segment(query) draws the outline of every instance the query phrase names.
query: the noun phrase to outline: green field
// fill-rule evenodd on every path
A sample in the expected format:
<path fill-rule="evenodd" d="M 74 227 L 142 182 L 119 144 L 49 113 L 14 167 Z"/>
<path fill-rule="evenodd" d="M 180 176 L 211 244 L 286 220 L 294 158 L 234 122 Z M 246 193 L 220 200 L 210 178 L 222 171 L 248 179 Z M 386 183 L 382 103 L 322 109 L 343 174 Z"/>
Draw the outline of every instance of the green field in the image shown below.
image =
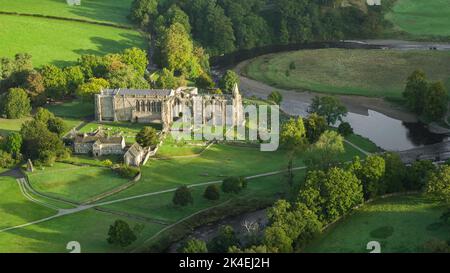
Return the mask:
<path fill-rule="evenodd" d="M 126 252 L 131 250 L 140 245 L 142 242 L 162 228 L 161 225 L 153 223 L 142 223 L 126 218 L 97 211 L 91 209 L 82 212 L 54 219 L 50 221 L 22 228 L 0 233 L 0 252 L 14 252 L 27 253 L 40 252 L 49 253 L 53 252 L 64 253 L 70 252 L 66 248 L 67 243 L 74 241 L 81 243 L 81 252 Z M 137 236 L 137 241 L 125 248 L 112 246 L 107 243 L 107 235 L 109 227 L 116 219 L 121 219 L 127 221 L 132 228 L 137 224 L 143 224 L 144 228 Z"/>
<path fill-rule="evenodd" d="M 83 54 L 90 54 L 103 55 L 109 53 L 119 52 L 126 48 L 133 47 L 145 48 L 145 42 L 142 36 L 137 31 L 77 22 L 65 21 L 32 17 L 17 16 L 9 15 L 0 15 L 0 39 L 2 42 L 0 49 L 0 56 L 5 57 L 13 57 L 16 53 L 25 52 L 33 55 L 33 65 L 38 66 L 50 63 L 60 66 L 72 64 Z"/>
<path fill-rule="evenodd" d="M 424 37 L 432 35 L 435 36 L 450 36 L 450 5 L 448 0 L 397 0 L 391 12 L 387 14 L 387 19 L 391 21 L 394 25 L 396 30 L 400 30 L 415 36 Z"/>
<path fill-rule="evenodd" d="M 439 218 L 445 210 L 435 202 L 424 198 L 420 196 L 403 196 L 401 197 L 393 197 L 381 200 L 371 204 L 366 205 L 331 228 L 319 239 L 306 249 L 306 252 L 332 252 L 336 253 L 359 252 L 369 252 L 366 248 L 367 243 L 371 241 L 378 241 L 381 245 L 381 251 L 386 253 L 395 252 L 399 253 L 418 252 L 423 251 L 422 247 L 424 243 L 434 239 L 443 240 L 450 240 L 450 226 L 440 225 Z"/>
<path fill-rule="evenodd" d="M 120 177 L 107 168 L 88 166 L 77 166 L 69 164 L 59 163 L 55 163 L 53 167 L 45 167 L 42 169 L 37 168 L 33 173 L 28 173 L 29 180 L 33 187 L 38 191 L 54 196 L 62 197 L 68 200 L 79 202 L 83 202 L 90 198 L 124 184 L 129 181 Z"/>
<path fill-rule="evenodd" d="M 74 100 L 67 102 L 47 105 L 46 108 L 54 114 L 59 117 L 64 118 L 69 118 L 80 119 L 84 118 L 88 116 L 94 116 L 94 102 L 84 102 L 80 100 Z"/>
<path fill-rule="evenodd" d="M 114 23 L 124 25 L 128 25 L 131 23 L 127 18 L 131 6 L 132 0 L 82 0 L 81 6 L 71 6 L 67 4 L 66 0 L 19 0 L 0 0 L 0 11 L 11 12 L 18 12 L 26 14 L 39 14 L 49 16 L 53 16 L 86 20 L 90 21 L 99 22 Z"/>
<path fill-rule="evenodd" d="M 267 55 L 256 58 L 247 65 L 243 71 L 246 76 L 270 85 L 276 88 L 298 90 L 307 90 L 326 93 L 399 98 L 405 86 L 407 77 L 416 69 L 420 69 L 426 72 L 430 80 L 436 81 L 442 80 L 450 90 L 450 52 L 412 51 L 362 50 L 328 49 L 320 50 L 306 50 Z M 295 69 L 291 69 L 291 63 L 295 63 Z"/>
<path fill-rule="evenodd" d="M 23 224 L 25 223 L 54 215 L 57 211 L 36 204 L 30 201 L 23 196 L 21 192 L 18 184 L 14 178 L 8 177 L 0 177 L 0 225 L 0 229 Z"/>

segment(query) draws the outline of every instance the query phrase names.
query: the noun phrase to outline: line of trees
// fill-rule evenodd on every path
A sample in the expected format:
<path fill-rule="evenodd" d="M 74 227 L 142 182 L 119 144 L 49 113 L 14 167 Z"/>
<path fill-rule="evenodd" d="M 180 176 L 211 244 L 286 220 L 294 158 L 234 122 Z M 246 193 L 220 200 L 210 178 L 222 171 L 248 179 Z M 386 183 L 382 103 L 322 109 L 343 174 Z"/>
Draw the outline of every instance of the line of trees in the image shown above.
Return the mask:
<path fill-rule="evenodd" d="M 269 45 L 305 42 L 315 40 L 337 40 L 345 38 L 355 38 L 372 37 L 380 33 L 386 23 L 383 15 L 387 6 L 367 6 L 367 9 L 351 5 L 342 5 L 340 0 L 325 0 L 321 1 L 303 0 L 248 0 L 244 1 L 236 0 L 172 0 L 168 1 L 148 0 L 134 0 L 130 14 L 130 19 L 157 38 L 163 36 L 164 29 L 176 24 L 180 24 L 195 42 L 205 48 L 207 53 L 215 56 L 232 52 L 236 50 L 247 49 Z"/>

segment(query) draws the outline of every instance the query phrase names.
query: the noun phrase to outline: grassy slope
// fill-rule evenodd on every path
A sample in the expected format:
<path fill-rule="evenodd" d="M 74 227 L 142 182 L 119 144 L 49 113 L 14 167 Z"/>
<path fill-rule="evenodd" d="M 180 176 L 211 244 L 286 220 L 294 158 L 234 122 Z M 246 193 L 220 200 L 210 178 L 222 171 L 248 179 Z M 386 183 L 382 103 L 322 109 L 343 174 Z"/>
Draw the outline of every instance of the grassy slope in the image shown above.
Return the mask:
<path fill-rule="evenodd" d="M 57 65 L 65 65 L 70 64 L 77 60 L 81 54 L 97 54 L 102 55 L 108 53 L 118 52 L 126 48 L 133 47 L 138 47 L 145 48 L 145 43 L 143 38 L 137 31 L 120 29 L 112 27 L 108 27 L 75 22 L 59 21 L 48 19 L 16 16 L 4 15 L 0 15 L 0 39 L 2 42 L 0 49 L 0 56 L 12 57 L 19 52 L 26 52 L 32 54 L 34 65 L 39 66 L 49 63 Z"/>
<path fill-rule="evenodd" d="M 66 253 L 70 252 L 66 248 L 67 243 L 71 241 L 78 241 L 81 245 L 81 252 L 122 252 L 131 250 L 157 231 L 161 226 L 157 224 L 153 224 L 145 223 L 142 232 L 138 234 L 138 240 L 130 246 L 125 248 L 117 247 L 109 245 L 106 240 L 109 227 L 116 219 L 121 219 L 127 221 L 132 228 L 138 223 L 128 219 L 96 211 L 91 209 L 86 211 L 58 218 L 51 221 L 14 230 L 0 234 L 0 252 L 58 252 Z"/>
<path fill-rule="evenodd" d="M 55 163 L 54 167 L 46 167 L 42 170 L 36 170 L 32 173 L 28 173 L 29 179 L 32 185 L 37 190 L 49 194 L 66 198 L 66 199 L 80 202 L 128 182 L 126 179 L 121 178 L 110 170 L 111 169 L 96 167 L 81 167 L 73 165 L 61 163 Z"/>
<path fill-rule="evenodd" d="M 405 85 L 406 78 L 416 69 L 421 69 L 425 71 L 430 79 L 435 81 L 440 80 L 444 81 L 449 89 L 450 85 L 450 52 L 406 51 L 360 50 L 325 49 L 323 50 L 308 50 L 282 53 L 264 56 L 254 59 L 244 70 L 249 77 L 276 87 L 286 89 L 306 89 L 320 92 L 381 97 L 400 97 Z M 295 61 L 296 69 L 289 71 L 290 63 Z M 285 75 L 288 70 L 290 75 Z"/>
<path fill-rule="evenodd" d="M 29 117 L 24 117 L 26 118 L 16 119 L 4 119 L 0 118 L 0 135 L 6 135 L 13 132 L 17 132 L 20 131 L 22 124 L 27 120 L 32 119 Z"/>
<path fill-rule="evenodd" d="M 415 252 L 420 251 L 421 246 L 426 242 L 432 239 L 449 240 L 450 227 L 434 227 L 433 224 L 437 223 L 441 215 L 444 210 L 434 202 L 423 198 L 419 196 L 404 196 L 402 197 L 394 197 L 378 201 L 374 203 L 365 206 L 346 219 L 334 226 L 319 239 L 306 249 L 307 252 L 367 252 L 366 247 L 367 243 L 374 240 L 380 242 L 382 252 Z M 393 232 L 382 232 L 377 235 L 378 231 L 391 229 Z"/>
<path fill-rule="evenodd" d="M 396 29 L 404 31 L 408 33 L 419 37 L 432 35 L 441 36 L 450 36 L 450 6 L 448 0 L 397 0 L 391 12 L 387 15 L 387 19 L 393 23 Z"/>
<path fill-rule="evenodd" d="M 0 225 L 0 229 L 22 224 L 56 214 L 56 211 L 41 206 L 31 202 L 23 196 L 17 183 L 14 178 L 8 177 L 0 177 Z"/>
<path fill-rule="evenodd" d="M 132 0 L 82 0 L 81 6 L 69 6 L 66 2 L 66 0 L 19 0 L 0 0 L 0 11 L 47 15 L 60 17 L 80 19 L 99 22 L 115 23 L 125 25 L 129 25 L 130 23 L 126 16 L 128 16 Z"/>

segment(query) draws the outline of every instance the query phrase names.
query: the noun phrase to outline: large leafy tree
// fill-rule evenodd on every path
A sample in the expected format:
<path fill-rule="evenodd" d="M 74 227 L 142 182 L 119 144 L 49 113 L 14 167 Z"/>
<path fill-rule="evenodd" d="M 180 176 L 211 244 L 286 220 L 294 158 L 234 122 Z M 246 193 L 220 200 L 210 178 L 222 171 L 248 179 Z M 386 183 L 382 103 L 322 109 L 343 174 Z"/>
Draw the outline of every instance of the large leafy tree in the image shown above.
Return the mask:
<path fill-rule="evenodd" d="M 47 96 L 54 98 L 60 98 L 67 94 L 66 86 L 67 82 L 66 76 L 62 69 L 54 65 L 49 64 L 44 66 L 40 71 L 41 75 L 42 75 L 44 84 L 46 91 Z"/>
<path fill-rule="evenodd" d="M 423 111 L 425 95 L 426 95 L 428 88 L 428 83 L 424 71 L 416 70 L 408 77 L 406 86 L 404 91 L 403 96 L 406 100 L 407 105 L 411 110 L 420 115 Z"/>
<path fill-rule="evenodd" d="M 385 160 L 380 156 L 375 155 L 371 155 L 364 159 L 366 160 L 361 161 L 359 157 L 356 157 L 353 163 L 351 168 L 353 172 L 362 182 L 365 199 L 373 198 L 384 193 L 385 189 L 385 185 L 383 185 L 383 178 L 385 174 Z"/>
<path fill-rule="evenodd" d="M 325 96 L 321 97 L 317 96 L 313 99 L 308 112 L 311 113 L 315 113 L 326 118 L 328 125 L 333 125 L 338 121 L 342 121 L 343 117 L 347 116 L 347 108 L 340 102 L 338 98 L 329 96 Z"/>
<path fill-rule="evenodd" d="M 338 156 L 345 152 L 344 143 L 344 138 L 336 132 L 334 131 L 327 130 L 320 136 L 316 143 L 311 146 L 306 154 L 305 162 L 310 169 L 326 169 L 338 164 Z"/>
<path fill-rule="evenodd" d="M 448 108 L 448 94 L 442 82 L 438 82 L 430 85 L 427 92 L 425 96 L 423 113 L 426 116 L 435 121 L 443 118 L 447 112 Z"/>
<path fill-rule="evenodd" d="M 208 253 L 208 251 L 206 243 L 204 241 L 196 239 L 188 239 L 181 250 L 181 253 Z"/>
<path fill-rule="evenodd" d="M 174 205 L 179 206 L 186 206 L 190 204 L 193 204 L 193 199 L 191 191 L 187 186 L 180 186 L 175 192 L 172 200 Z"/>
<path fill-rule="evenodd" d="M 314 113 L 310 115 L 304 120 L 304 122 L 306 130 L 306 134 L 310 143 L 314 143 L 317 142 L 321 135 L 328 129 L 328 125 L 327 122 L 324 117 L 318 115 L 318 114 Z"/>
<path fill-rule="evenodd" d="M 99 94 L 101 90 L 109 87 L 109 83 L 107 80 L 100 78 L 91 78 L 89 81 L 79 86 L 76 91 L 77 96 L 83 99 L 88 100 L 92 100 L 95 94 Z"/>
<path fill-rule="evenodd" d="M 156 129 L 155 128 L 146 126 L 147 127 L 143 127 L 137 134 L 136 137 L 136 141 L 143 147 L 153 147 L 157 145 L 159 141 L 158 133 Z"/>
<path fill-rule="evenodd" d="M 219 86 L 224 93 L 231 94 L 236 84 L 238 84 L 239 86 L 240 80 L 240 79 L 238 75 L 233 71 L 231 70 L 227 70 L 225 74 L 222 77 L 219 83 Z"/>
<path fill-rule="evenodd" d="M 20 88 L 11 88 L 7 93 L 2 104 L 4 109 L 2 110 L 8 119 L 16 119 L 20 118 L 29 114 L 31 110 L 30 100 L 25 90 Z"/>
<path fill-rule="evenodd" d="M 235 233 L 234 229 L 230 226 L 222 226 L 219 230 L 219 234 L 209 242 L 208 247 L 209 251 L 215 253 L 226 253 L 230 247 L 234 246 L 239 245 L 239 241 Z"/>
<path fill-rule="evenodd" d="M 308 209 L 309 209 L 315 213 L 323 223 L 329 223 L 348 213 L 351 209 L 363 202 L 363 191 L 361 182 L 351 171 L 347 171 L 339 168 L 334 167 L 325 172 L 326 171 L 315 171 L 309 172 L 305 182 L 300 190 L 298 200 L 306 205 Z"/>

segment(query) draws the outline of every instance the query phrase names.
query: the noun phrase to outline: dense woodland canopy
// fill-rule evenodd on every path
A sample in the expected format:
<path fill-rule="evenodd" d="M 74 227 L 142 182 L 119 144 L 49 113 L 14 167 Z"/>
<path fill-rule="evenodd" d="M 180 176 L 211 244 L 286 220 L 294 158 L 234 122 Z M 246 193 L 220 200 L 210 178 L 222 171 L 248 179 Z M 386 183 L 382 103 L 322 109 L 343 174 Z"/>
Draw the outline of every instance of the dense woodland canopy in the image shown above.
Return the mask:
<path fill-rule="evenodd" d="M 237 50 L 254 48 L 269 45 L 306 42 L 316 40 L 338 40 L 344 38 L 359 38 L 372 37 L 378 34 L 386 23 L 383 18 L 384 9 L 389 6 L 368 6 L 363 9 L 360 5 L 352 5 L 342 0 L 245 0 L 168 0 L 164 1 L 156 0 L 135 0 L 132 6 L 130 18 L 144 29 L 158 39 L 171 24 L 180 23 L 192 37 L 196 44 L 204 47 L 209 54 L 213 56 L 232 52 Z"/>

